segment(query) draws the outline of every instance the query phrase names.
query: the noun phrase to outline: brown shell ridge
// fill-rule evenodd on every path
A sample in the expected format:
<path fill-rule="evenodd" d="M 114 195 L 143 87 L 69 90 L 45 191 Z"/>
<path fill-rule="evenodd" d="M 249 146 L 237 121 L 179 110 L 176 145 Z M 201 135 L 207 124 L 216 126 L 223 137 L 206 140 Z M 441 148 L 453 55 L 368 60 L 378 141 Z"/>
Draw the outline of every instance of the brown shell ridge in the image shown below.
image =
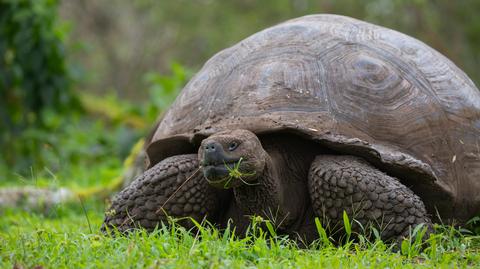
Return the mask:
<path fill-rule="evenodd" d="M 373 144 L 359 138 L 351 138 L 338 134 L 332 134 L 331 129 L 320 130 L 313 128 L 309 128 L 295 120 L 280 118 L 276 118 L 271 113 L 269 118 L 265 118 L 261 116 L 245 117 L 240 117 L 230 120 L 220 120 L 206 123 L 206 125 L 199 126 L 191 133 L 180 134 L 153 142 L 163 145 L 172 144 L 172 140 L 181 141 L 182 144 L 189 143 L 191 147 L 182 146 L 177 148 L 192 150 L 198 148 L 198 146 L 203 139 L 217 132 L 225 130 L 242 129 L 247 129 L 257 134 L 261 134 L 275 132 L 287 132 L 297 134 L 303 137 L 316 141 L 333 149 L 342 151 L 348 153 L 352 149 L 363 154 L 368 159 L 373 159 L 382 164 L 393 167 L 402 167 L 403 169 L 418 175 L 423 175 L 429 182 L 436 182 L 438 178 L 431 166 L 407 153 L 401 149 L 393 145 L 383 145 L 380 143 Z M 190 152 L 180 151 L 177 154 L 189 153 Z M 149 146 L 151 152 L 155 146 Z"/>
<path fill-rule="evenodd" d="M 427 176 L 427 179 L 433 182 L 438 180 L 437 176 L 431 166 L 420 160 L 415 158 L 399 149 L 394 150 L 392 146 L 384 146 L 379 143 L 375 144 L 371 144 L 358 138 L 350 138 L 338 135 L 326 138 L 315 138 L 321 141 L 327 141 L 327 143 L 334 143 L 340 145 L 336 147 L 353 146 L 367 149 L 369 157 L 377 158 L 383 164 L 392 166 L 407 167 L 416 173 Z"/>

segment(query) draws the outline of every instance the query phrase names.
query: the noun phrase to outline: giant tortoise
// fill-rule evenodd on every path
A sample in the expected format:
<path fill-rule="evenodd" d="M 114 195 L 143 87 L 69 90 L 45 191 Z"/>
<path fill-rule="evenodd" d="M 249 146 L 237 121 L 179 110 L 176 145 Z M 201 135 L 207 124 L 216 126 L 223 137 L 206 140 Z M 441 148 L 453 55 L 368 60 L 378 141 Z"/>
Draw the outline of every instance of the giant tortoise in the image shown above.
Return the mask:
<path fill-rule="evenodd" d="M 185 87 L 159 124 L 147 149 L 148 169 L 131 184 L 116 196 L 106 216 L 103 228 L 115 227 L 123 231 L 139 226 L 151 230 L 168 217 L 190 217 L 198 221 L 205 219 L 223 228 L 231 221 L 239 233 L 244 232 L 252 216 L 259 216 L 274 222 L 280 234 L 295 234 L 307 240 L 316 239 L 315 216 L 334 225 L 340 223 L 344 212 L 362 224 L 379 225 L 384 239 L 404 237 L 413 226 L 423 223 L 428 226 L 437 220 L 463 222 L 480 212 L 480 93 L 471 80 L 449 60 L 420 41 L 395 31 L 347 17 L 334 15 L 311 15 L 287 21 L 253 35 L 213 56 Z"/>

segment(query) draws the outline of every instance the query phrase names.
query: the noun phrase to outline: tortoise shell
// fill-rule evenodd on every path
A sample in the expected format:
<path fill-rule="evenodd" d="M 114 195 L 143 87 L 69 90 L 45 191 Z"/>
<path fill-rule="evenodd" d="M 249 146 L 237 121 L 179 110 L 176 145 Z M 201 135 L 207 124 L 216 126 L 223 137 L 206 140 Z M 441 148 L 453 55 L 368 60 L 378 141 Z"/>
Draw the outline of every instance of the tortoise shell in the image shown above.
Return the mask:
<path fill-rule="evenodd" d="M 317 142 L 340 153 L 363 157 L 380 169 L 397 177 L 422 198 L 429 212 L 437 210 L 443 218 L 467 219 L 480 210 L 480 93 L 471 80 L 447 58 L 418 40 L 395 31 L 347 17 L 334 15 L 312 15 L 291 20 L 259 32 L 213 56 L 184 88 L 159 124 L 147 149 L 150 166 L 169 156 L 196 151 L 202 139 L 221 130 L 238 128 L 251 130 L 258 135 L 275 132 L 289 132 Z"/>

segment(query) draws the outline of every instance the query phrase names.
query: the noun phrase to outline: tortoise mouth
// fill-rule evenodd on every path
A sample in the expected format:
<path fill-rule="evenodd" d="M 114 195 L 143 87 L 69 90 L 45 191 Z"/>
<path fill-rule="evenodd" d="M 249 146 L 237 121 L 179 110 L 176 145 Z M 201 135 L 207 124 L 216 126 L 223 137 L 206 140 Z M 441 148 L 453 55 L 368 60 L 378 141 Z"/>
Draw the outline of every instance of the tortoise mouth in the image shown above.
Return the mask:
<path fill-rule="evenodd" d="M 226 163 L 227 162 L 219 164 L 220 163 L 214 163 L 204 164 L 203 167 L 203 171 L 204 175 L 207 180 L 220 180 L 228 176 L 231 169 L 234 169 L 236 162 L 232 162 Z"/>
<path fill-rule="evenodd" d="M 225 161 L 226 160 L 218 161 L 204 161 L 203 163 L 203 167 L 206 168 L 213 168 L 211 167 L 220 168 L 225 168 L 227 167 L 233 169 L 236 163 L 240 162 L 240 158 L 238 158 L 236 159 Z"/>
<path fill-rule="evenodd" d="M 218 188 L 224 189 L 238 187 L 243 183 L 239 180 L 233 179 L 231 175 L 231 171 L 234 170 L 236 165 L 239 161 L 234 161 L 232 162 L 227 162 L 219 164 L 209 164 L 203 166 L 203 171 L 204 177 L 208 182 L 212 186 Z"/>

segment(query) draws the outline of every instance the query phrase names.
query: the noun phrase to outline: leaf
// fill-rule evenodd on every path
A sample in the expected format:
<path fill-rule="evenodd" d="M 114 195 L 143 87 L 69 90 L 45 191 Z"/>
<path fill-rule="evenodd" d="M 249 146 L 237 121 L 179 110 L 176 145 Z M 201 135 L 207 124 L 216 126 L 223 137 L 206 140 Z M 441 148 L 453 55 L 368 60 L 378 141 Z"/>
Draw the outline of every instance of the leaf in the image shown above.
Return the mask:
<path fill-rule="evenodd" d="M 326 232 L 321 223 L 318 217 L 315 217 L 315 223 L 317 230 L 318 233 L 322 241 L 323 242 L 325 243 L 330 242 L 327 236 Z"/>
<path fill-rule="evenodd" d="M 271 235 L 272 236 L 276 236 L 276 233 L 274 228 L 271 222 L 269 221 L 265 221 L 265 224 L 267 228 Z"/>
<path fill-rule="evenodd" d="M 351 224 L 348 216 L 345 210 L 343 212 L 343 219 L 345 230 L 348 236 L 352 235 L 351 234 Z"/>
<path fill-rule="evenodd" d="M 408 255 L 408 253 L 410 245 L 409 241 L 404 239 L 403 241 L 402 239 L 401 248 L 401 253 L 404 255 Z"/>
<path fill-rule="evenodd" d="M 473 225 L 479 223 L 480 225 L 480 216 L 476 216 L 472 218 L 465 223 L 468 225 Z"/>
<path fill-rule="evenodd" d="M 421 224 L 417 225 L 414 229 L 412 233 L 412 236 L 417 236 L 419 233 L 420 229 L 421 229 L 425 226 L 422 222 Z"/>
<path fill-rule="evenodd" d="M 380 234 L 379 232 L 375 227 L 371 226 L 371 229 L 374 235 L 376 240 L 379 241 L 381 240 Z"/>

